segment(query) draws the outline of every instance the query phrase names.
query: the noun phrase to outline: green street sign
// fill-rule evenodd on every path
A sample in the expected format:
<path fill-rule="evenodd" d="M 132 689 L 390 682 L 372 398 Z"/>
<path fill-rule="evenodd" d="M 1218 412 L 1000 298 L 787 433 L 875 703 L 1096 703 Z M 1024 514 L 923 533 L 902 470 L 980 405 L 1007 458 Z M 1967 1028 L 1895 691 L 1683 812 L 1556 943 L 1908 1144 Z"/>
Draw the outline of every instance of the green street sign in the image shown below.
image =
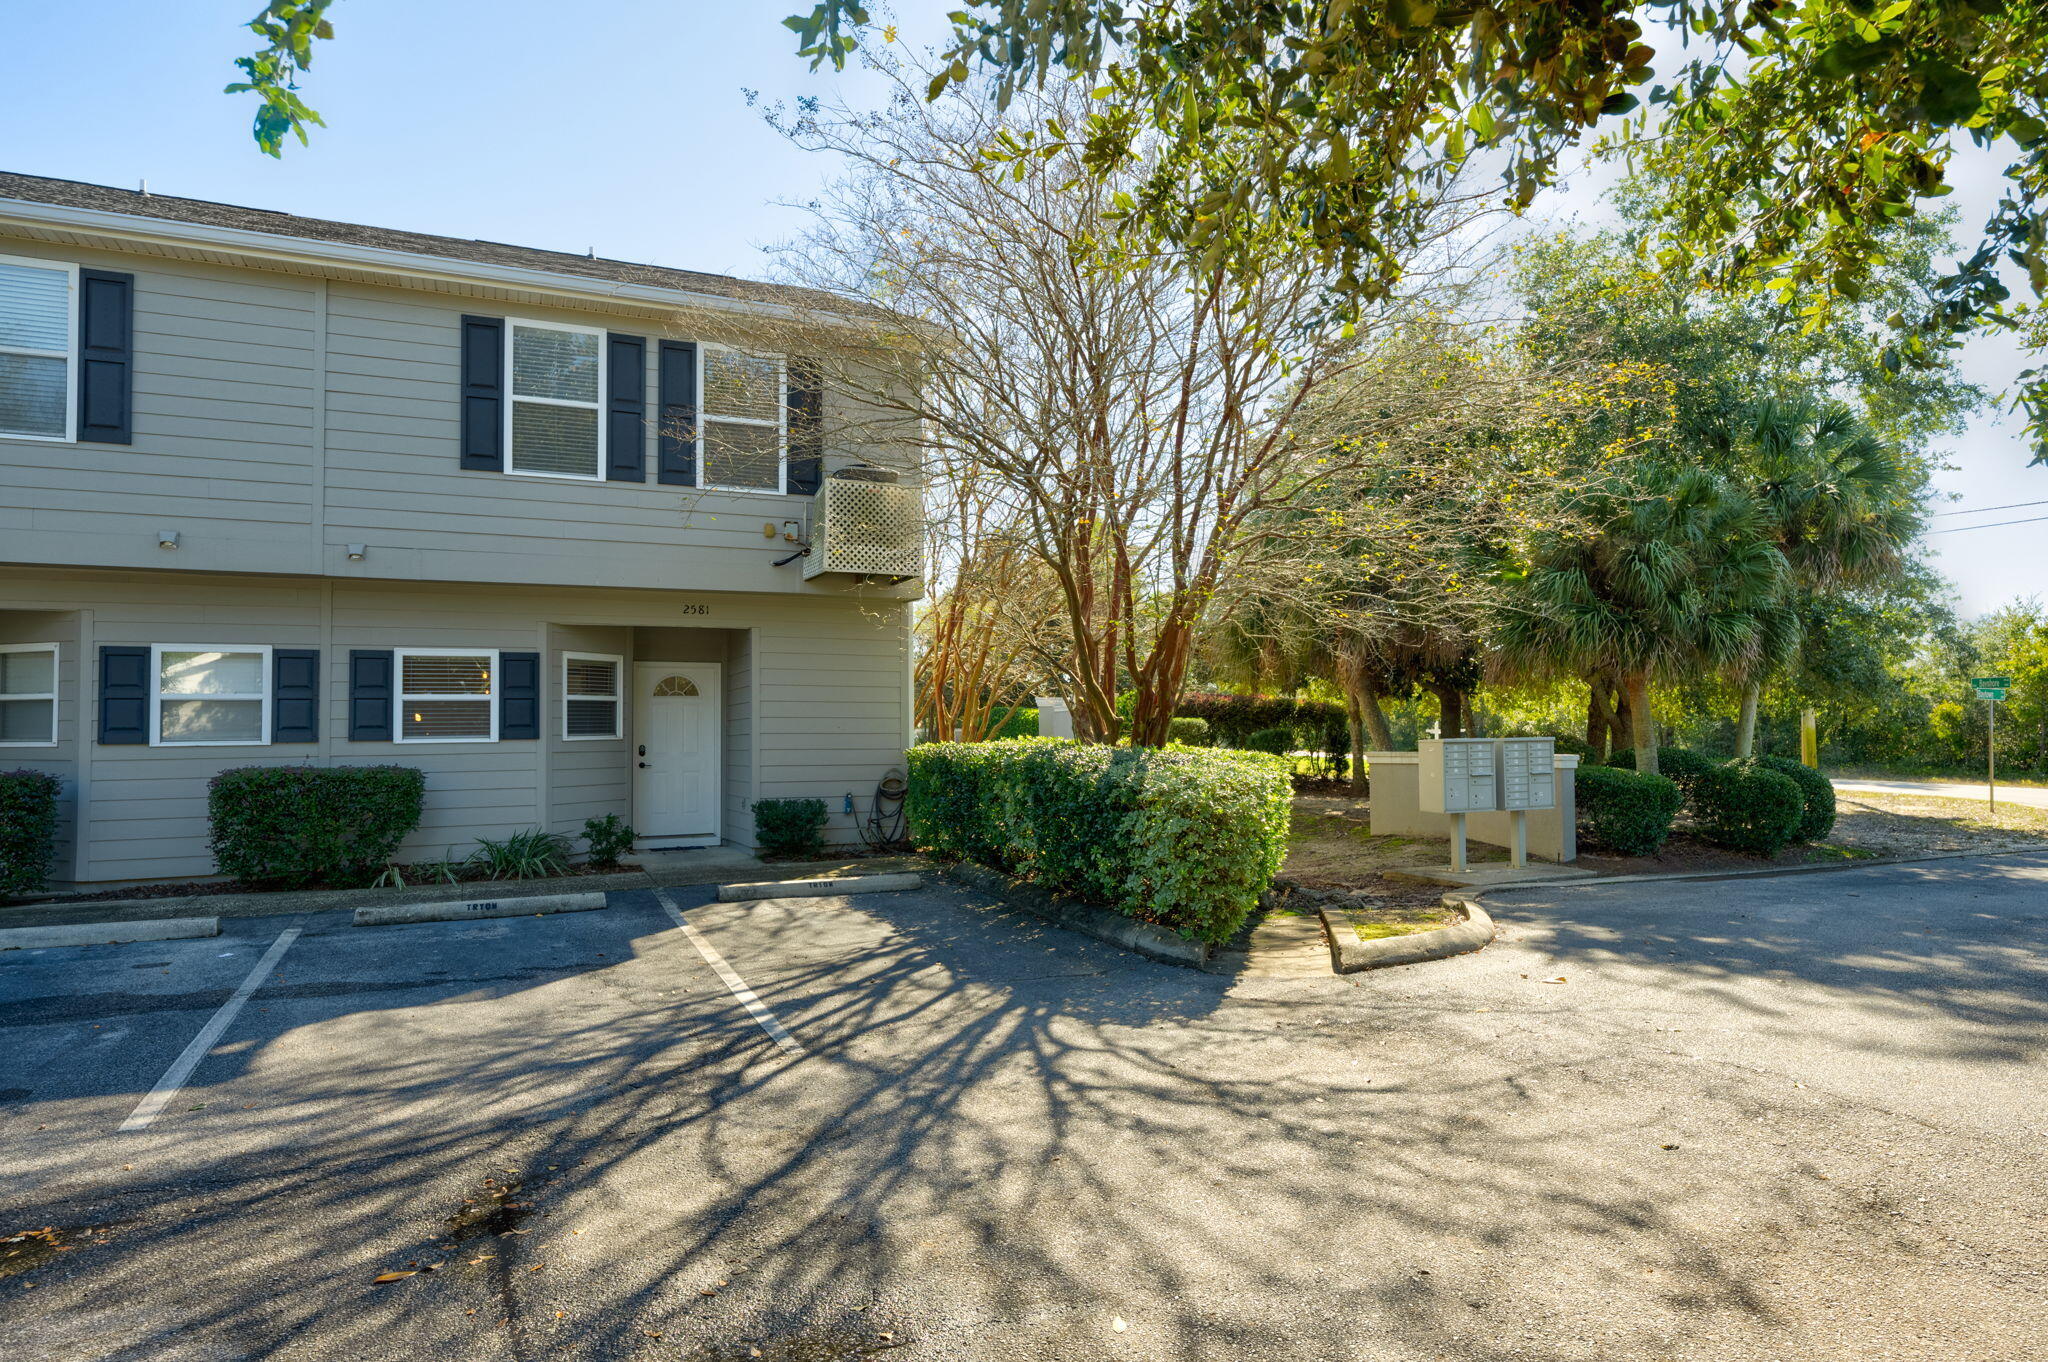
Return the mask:
<path fill-rule="evenodd" d="M 1978 689 L 2009 689 L 2012 684 L 2010 677 L 1996 676 L 1988 677 L 1972 678 L 1971 684 Z"/>

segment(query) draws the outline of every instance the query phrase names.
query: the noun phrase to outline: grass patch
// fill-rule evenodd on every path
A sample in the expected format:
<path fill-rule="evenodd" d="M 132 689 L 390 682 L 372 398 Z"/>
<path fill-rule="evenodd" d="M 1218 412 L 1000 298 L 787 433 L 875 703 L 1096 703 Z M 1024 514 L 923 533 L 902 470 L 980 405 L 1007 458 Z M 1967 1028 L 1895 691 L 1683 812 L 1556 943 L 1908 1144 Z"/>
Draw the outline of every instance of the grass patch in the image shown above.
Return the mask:
<path fill-rule="evenodd" d="M 1362 941 L 1371 941 L 1425 932 L 1454 924 L 1463 919 L 1451 910 L 1438 906 L 1427 907 L 1345 908 L 1343 914 L 1352 931 Z"/>

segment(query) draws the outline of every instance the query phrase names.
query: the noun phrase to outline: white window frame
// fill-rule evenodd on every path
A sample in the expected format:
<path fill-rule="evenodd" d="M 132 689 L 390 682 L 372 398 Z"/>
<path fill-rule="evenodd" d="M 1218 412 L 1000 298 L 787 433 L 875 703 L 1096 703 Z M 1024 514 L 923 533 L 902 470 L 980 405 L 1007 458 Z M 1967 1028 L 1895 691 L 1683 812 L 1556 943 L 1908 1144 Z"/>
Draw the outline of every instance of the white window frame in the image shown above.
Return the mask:
<path fill-rule="evenodd" d="M 274 669 L 271 645 L 247 644 L 151 644 L 151 691 L 149 746 L 179 748 L 270 745 L 272 728 Z M 261 656 L 261 694 L 237 693 L 165 693 L 162 688 L 162 655 L 167 652 L 188 652 L 253 653 Z M 161 711 L 166 697 L 175 701 L 204 700 L 235 701 L 260 701 L 261 738 L 253 740 L 226 740 L 202 742 L 165 741 L 161 731 Z"/>
<path fill-rule="evenodd" d="M 499 739 L 502 674 L 500 650 L 446 647 L 394 648 L 393 702 L 394 706 L 392 736 L 393 742 L 417 744 L 466 743 L 496 743 Z M 408 700 L 445 700 L 474 701 L 480 698 L 486 699 L 490 723 L 490 736 L 452 737 L 405 737 L 404 708 Z M 405 689 L 405 660 L 413 656 L 440 657 L 480 657 L 490 659 L 490 690 L 486 695 L 409 692 Z"/>
<path fill-rule="evenodd" d="M 58 694 L 61 687 L 61 649 L 59 644 L 54 643 L 0 644 L 0 654 L 32 652 L 45 652 L 51 653 L 52 689 L 46 693 L 0 694 L 0 702 L 50 700 L 50 734 L 48 739 L 0 739 L 0 748 L 35 748 L 54 747 L 58 745 Z"/>
<path fill-rule="evenodd" d="M 608 463 L 607 433 L 608 369 L 608 337 L 604 329 L 537 319 L 509 317 L 505 319 L 503 451 L 503 472 L 512 476 L 560 480 L 597 482 L 605 480 Z M 598 367 L 595 402 L 517 395 L 514 368 L 517 330 L 522 327 L 597 336 Z M 597 435 L 596 470 L 592 475 L 542 472 L 514 468 L 513 437 L 515 410 L 519 402 L 595 411 Z"/>
<path fill-rule="evenodd" d="M 64 273 L 67 277 L 65 316 L 67 347 L 64 353 L 0 344 L 0 354 L 62 359 L 66 362 L 65 429 L 63 435 L 47 435 L 0 430 L 0 440 L 31 440 L 50 443 L 76 443 L 79 369 L 79 267 L 76 263 L 33 258 L 0 255 L 0 263 Z"/>
<path fill-rule="evenodd" d="M 564 741 L 616 741 L 624 737 L 624 709 L 625 660 L 623 656 L 585 652 L 564 652 L 561 656 L 559 683 L 560 706 L 562 718 L 561 736 Z M 614 687 L 611 696 L 571 696 L 568 689 L 568 674 L 571 661 L 602 662 L 613 664 Z M 573 734 L 569 732 L 569 707 L 572 700 L 596 701 L 608 698 L 613 702 L 614 724 L 609 734 Z"/>
<path fill-rule="evenodd" d="M 774 356 L 777 369 L 777 417 L 773 423 L 756 418 L 720 415 L 709 410 L 706 373 L 710 351 L 742 354 L 755 359 L 768 358 L 728 346 L 699 343 L 697 356 L 698 430 L 697 484 L 700 490 L 768 496 L 786 495 L 788 479 L 787 400 L 788 371 L 786 355 Z M 774 426 L 777 432 L 778 480 L 775 489 L 719 485 L 705 480 L 709 449 L 709 424 L 714 421 L 759 427 Z"/>

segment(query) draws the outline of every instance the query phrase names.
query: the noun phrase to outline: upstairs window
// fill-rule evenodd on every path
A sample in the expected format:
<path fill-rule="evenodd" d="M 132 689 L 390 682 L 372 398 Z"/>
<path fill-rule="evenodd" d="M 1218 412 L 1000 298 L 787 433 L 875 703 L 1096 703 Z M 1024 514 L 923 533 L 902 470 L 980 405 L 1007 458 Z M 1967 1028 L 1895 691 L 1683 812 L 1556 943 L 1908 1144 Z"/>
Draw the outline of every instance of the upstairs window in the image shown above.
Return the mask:
<path fill-rule="evenodd" d="M 56 743 L 57 644 L 0 644 L 0 746 L 51 746 Z"/>
<path fill-rule="evenodd" d="M 568 740 L 595 739 L 615 739 L 622 736 L 620 723 L 621 701 L 620 685 L 623 659 L 618 656 L 566 653 L 563 657 L 563 739 Z"/>
<path fill-rule="evenodd" d="M 76 374 L 74 356 L 76 267 L 0 256 L 0 437 L 72 440 Z"/>
<path fill-rule="evenodd" d="M 782 493 L 784 489 L 784 376 L 782 360 L 705 345 L 703 355 L 703 432 L 700 482 L 703 487 L 725 490 Z"/>
<path fill-rule="evenodd" d="M 156 681 L 151 732 L 151 745 L 256 745 L 269 743 L 271 655 L 270 647 L 220 647 L 196 645 L 160 645 L 152 648 L 152 668 Z"/>
<path fill-rule="evenodd" d="M 446 649 L 438 650 L 397 650 L 399 726 L 394 738 L 400 742 L 489 742 L 497 740 L 497 654 L 495 650 Z"/>
<path fill-rule="evenodd" d="M 507 325 L 509 392 L 506 441 L 508 471 L 528 475 L 596 480 L 602 473 L 602 425 L 600 399 L 603 391 L 604 335 L 595 329 L 514 320 Z"/>

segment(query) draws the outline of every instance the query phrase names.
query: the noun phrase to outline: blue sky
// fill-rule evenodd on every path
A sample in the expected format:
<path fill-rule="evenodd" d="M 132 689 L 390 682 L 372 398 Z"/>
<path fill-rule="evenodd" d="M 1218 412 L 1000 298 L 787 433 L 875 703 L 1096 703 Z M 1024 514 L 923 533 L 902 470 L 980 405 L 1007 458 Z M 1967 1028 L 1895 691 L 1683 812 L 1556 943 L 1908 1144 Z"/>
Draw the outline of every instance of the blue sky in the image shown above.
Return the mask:
<path fill-rule="evenodd" d="M 217 93 L 254 39 L 243 28 L 256 0 L 100 0 L 88 7 L 0 0 L 0 168 L 163 192 L 456 236 L 477 237 L 741 275 L 766 269 L 760 249 L 801 227 L 800 204 L 832 173 L 828 164 L 787 147 L 746 103 L 745 89 L 771 101 L 809 94 L 873 97 L 857 75 L 810 74 L 779 20 L 809 0 L 614 0 L 601 6 L 502 0 L 489 7 L 452 0 L 339 0 L 333 11 L 339 39 L 321 49 L 305 95 L 332 125 L 276 162 L 256 151 L 246 132 L 253 102 Z M 1947 535 L 1930 541 L 1971 614 L 2026 594 L 2048 595 L 2046 523 Z M 1989 417 L 1944 452 L 1956 467 L 1937 483 L 1959 509 L 2048 499 L 2048 469 L 2029 468 L 2017 421 Z M 1957 186 L 1966 226 L 1980 220 L 1996 193 L 1996 159 L 1973 156 Z M 1965 359 L 1973 378 L 2002 387 L 2024 361 L 1996 338 L 1971 343 Z M 906 39 L 935 36 L 948 3 L 900 1 Z M 1598 214 L 1589 185 L 1578 184 L 1538 205 L 1546 215 Z M 1944 519 L 1937 526 L 2043 515 L 2047 507 Z M 479 35 L 467 26 L 488 7 L 494 26 Z"/>

